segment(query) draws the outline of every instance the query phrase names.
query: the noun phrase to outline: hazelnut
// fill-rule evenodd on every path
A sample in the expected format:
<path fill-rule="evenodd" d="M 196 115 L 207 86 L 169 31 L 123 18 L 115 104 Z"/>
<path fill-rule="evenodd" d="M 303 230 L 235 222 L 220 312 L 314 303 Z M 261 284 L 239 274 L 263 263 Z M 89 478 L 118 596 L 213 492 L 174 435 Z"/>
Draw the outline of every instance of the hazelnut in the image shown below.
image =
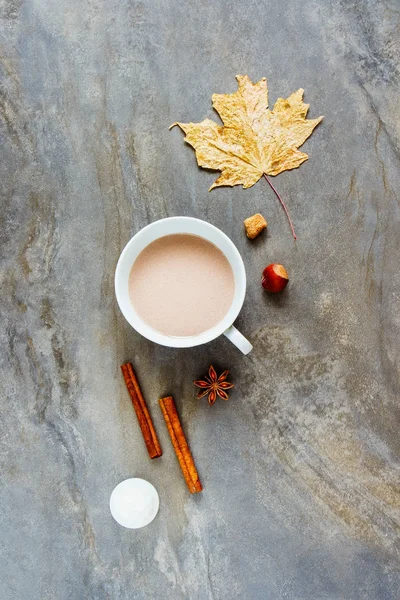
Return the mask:
<path fill-rule="evenodd" d="M 288 274 L 286 270 L 282 265 L 278 264 L 269 264 L 263 271 L 262 278 L 261 282 L 263 287 L 266 291 L 275 293 L 280 292 L 285 288 L 289 280 Z"/>

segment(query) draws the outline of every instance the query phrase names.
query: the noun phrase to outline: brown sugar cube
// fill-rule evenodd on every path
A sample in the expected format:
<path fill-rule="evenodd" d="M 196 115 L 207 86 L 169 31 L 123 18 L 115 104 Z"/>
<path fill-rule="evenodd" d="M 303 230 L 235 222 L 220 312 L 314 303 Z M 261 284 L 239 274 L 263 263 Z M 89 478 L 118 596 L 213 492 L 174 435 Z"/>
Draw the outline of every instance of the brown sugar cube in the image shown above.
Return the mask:
<path fill-rule="evenodd" d="M 258 213 L 244 220 L 244 223 L 246 231 L 247 237 L 251 239 L 255 238 L 266 228 L 268 224 L 264 217 Z"/>

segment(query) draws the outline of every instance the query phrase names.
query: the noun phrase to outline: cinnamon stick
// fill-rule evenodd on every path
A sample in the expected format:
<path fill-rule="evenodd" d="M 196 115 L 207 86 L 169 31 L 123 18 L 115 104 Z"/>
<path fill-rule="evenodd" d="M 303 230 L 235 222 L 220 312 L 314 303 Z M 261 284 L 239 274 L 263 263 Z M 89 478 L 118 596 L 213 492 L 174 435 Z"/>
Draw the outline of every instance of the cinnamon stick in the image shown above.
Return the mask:
<path fill-rule="evenodd" d="M 160 405 L 171 439 L 172 443 L 189 490 L 192 494 L 201 491 L 202 487 L 197 470 L 184 433 L 182 428 L 173 398 L 170 396 L 159 400 Z"/>
<path fill-rule="evenodd" d="M 149 455 L 151 459 L 162 456 L 162 452 L 158 438 L 145 400 L 143 396 L 136 376 L 131 363 L 126 363 L 120 366 L 131 398 Z"/>

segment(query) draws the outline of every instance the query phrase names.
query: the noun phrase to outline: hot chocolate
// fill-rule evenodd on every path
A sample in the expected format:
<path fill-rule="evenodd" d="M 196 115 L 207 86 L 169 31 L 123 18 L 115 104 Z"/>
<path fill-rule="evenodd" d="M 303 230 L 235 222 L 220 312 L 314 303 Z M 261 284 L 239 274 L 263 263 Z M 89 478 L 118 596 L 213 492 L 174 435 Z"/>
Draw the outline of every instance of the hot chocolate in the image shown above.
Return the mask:
<path fill-rule="evenodd" d="M 164 335 L 173 336 L 194 336 L 206 331 L 219 323 L 227 313 L 233 300 L 235 287 L 233 271 L 227 258 L 214 244 L 198 236 L 186 234 L 167 235 L 154 241 L 139 254 L 132 267 L 129 279 L 129 290 L 131 301 L 138 315 L 151 327 Z"/>

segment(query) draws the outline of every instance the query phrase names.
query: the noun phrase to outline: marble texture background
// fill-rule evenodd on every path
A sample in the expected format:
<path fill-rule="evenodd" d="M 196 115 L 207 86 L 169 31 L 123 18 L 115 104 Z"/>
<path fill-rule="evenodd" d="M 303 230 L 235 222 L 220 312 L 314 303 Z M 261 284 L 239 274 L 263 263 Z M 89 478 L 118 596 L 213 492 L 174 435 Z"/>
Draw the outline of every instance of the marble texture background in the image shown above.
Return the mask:
<path fill-rule="evenodd" d="M 163 598 L 173 600 L 397 600 L 399 596 L 400 472 L 399 468 L 400 200 L 400 7 L 397 0 L 248 0 L 151 0 L 0 0 L 1 275 L 0 566 L 2 600 L 146 600 Z M 154 219 L 183 214 L 207 219 L 227 233 L 242 252 L 248 275 L 248 294 L 237 325 L 254 343 L 254 352 L 245 359 L 224 339 L 194 350 L 166 350 L 139 337 L 122 319 L 113 295 L 113 273 L 120 251 L 133 233 Z M 216 176 L 199 168 L 179 129 L 167 130 L 173 120 L 194 121 L 213 116 L 211 94 L 234 92 L 236 73 L 268 78 L 271 102 L 303 86 L 311 117 L 325 115 L 323 123 L 303 147 L 311 160 L 273 180 L 289 205 L 299 238 L 293 243 L 284 213 L 264 180 L 247 191 L 240 188 L 206 191 Z M 108 508 L 109 495 L 119 480 L 136 475 L 150 480 L 160 492 L 161 510 L 155 522 L 141 531 L 125 530 L 112 521 Z M 204 493 L 191 497 L 187 492 L 157 404 L 159 396 L 174 394 L 204 485 Z M 149 403 L 165 454 L 159 461 L 149 461 L 118 367 L 123 361 L 132 359 Z M 197 402 L 191 380 L 202 375 L 210 364 L 230 369 L 236 386 L 228 403 Z M 259 286 L 260 270 L 269 262 L 283 262 L 292 278 L 285 295 L 270 298 Z M 252 243 L 244 236 L 242 220 L 260 210 L 270 223 L 267 236 Z"/>

